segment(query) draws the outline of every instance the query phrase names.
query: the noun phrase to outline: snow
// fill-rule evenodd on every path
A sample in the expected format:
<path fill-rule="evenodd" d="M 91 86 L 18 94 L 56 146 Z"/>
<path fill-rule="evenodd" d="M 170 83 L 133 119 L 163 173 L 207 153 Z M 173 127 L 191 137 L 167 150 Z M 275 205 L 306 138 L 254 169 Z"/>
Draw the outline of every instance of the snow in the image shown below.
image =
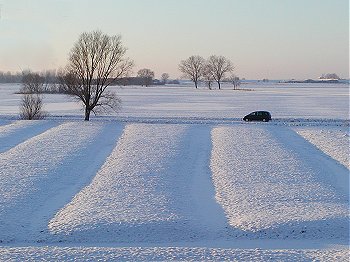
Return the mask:
<path fill-rule="evenodd" d="M 108 148 L 113 148 L 116 137 L 114 133 L 117 133 L 114 126 L 89 123 L 63 123 L 10 149 L 0 155 L 0 175 L 1 179 L 0 190 L 0 211 L 0 242 L 33 239 L 33 234 L 45 229 L 45 222 L 56 209 L 69 200 L 70 194 L 75 194 L 74 190 L 81 182 L 85 184 L 103 162 L 108 153 Z M 37 229 L 36 224 L 44 223 L 44 228 Z M 73 192 L 68 191 L 72 187 Z M 100 158 L 94 158 L 100 155 Z"/>
<path fill-rule="evenodd" d="M 223 207 L 230 224 L 234 229 L 232 234 L 239 236 L 245 236 L 269 238 L 312 238 L 317 239 L 326 237 L 348 239 L 349 235 L 348 212 L 348 188 L 341 188 L 343 182 L 338 184 L 333 176 L 338 175 L 348 185 L 349 180 L 347 168 L 338 168 L 336 163 L 325 158 L 322 166 L 319 165 L 320 161 L 312 157 L 317 152 L 303 139 L 287 128 L 282 127 L 266 127 L 246 125 L 237 127 L 217 127 L 212 130 L 213 146 L 211 164 L 217 200 Z"/>
<path fill-rule="evenodd" d="M 48 121 L 16 121 L 6 125 L 0 126 L 0 152 L 3 152 L 19 144 L 36 135 L 40 134 L 46 130 L 58 124 L 57 123 Z"/>
<path fill-rule="evenodd" d="M 106 241 L 171 242 L 187 240 L 191 241 L 210 237 L 207 231 L 216 229 L 221 222 L 219 229 L 224 230 L 226 224 L 225 217 L 209 213 L 214 210 L 220 210 L 214 199 L 214 191 L 212 186 L 204 180 L 210 180 L 209 170 L 206 166 L 210 150 L 210 129 L 206 127 L 192 127 L 181 125 L 164 125 L 132 124 L 127 126 L 115 149 L 97 174 L 92 183 L 76 196 L 71 203 L 58 213 L 49 223 L 50 231 L 55 235 L 62 234 L 79 241 Z M 210 193 L 199 193 L 199 189 L 195 189 L 196 195 L 192 193 L 198 182 L 205 185 L 200 188 Z M 206 150 L 202 157 L 198 149 Z"/>
<path fill-rule="evenodd" d="M 282 85 L 267 86 L 258 84 L 248 84 L 241 87 L 254 90 L 250 91 L 228 89 L 218 90 L 195 89 L 190 87 L 164 87 L 143 89 L 137 88 L 115 88 L 123 103 L 122 111 L 117 115 L 123 117 L 151 117 L 155 118 L 168 117 L 194 117 L 219 118 L 236 118 L 240 119 L 245 115 L 253 111 L 260 110 L 266 110 L 271 112 L 273 118 L 315 118 L 348 119 L 348 88 L 341 85 L 332 86 L 325 88 L 321 85 L 318 87 L 294 87 L 286 84 Z"/>
<path fill-rule="evenodd" d="M 349 85 L 337 84 L 278 84 L 249 83 L 240 86 L 245 89 L 249 89 L 254 91 L 238 90 L 234 91 L 231 86 L 224 85 L 222 90 L 195 89 L 191 86 L 134 87 L 120 87 L 114 86 L 110 87 L 122 99 L 122 109 L 115 117 L 136 119 L 141 118 L 188 118 L 225 119 L 229 118 L 240 119 L 245 115 L 256 110 L 266 110 L 271 112 L 274 119 L 290 119 L 334 119 L 349 120 Z M 83 112 L 79 103 L 65 95 L 47 94 L 44 98 L 44 109 L 52 116 L 82 116 Z M 0 115 L 11 116 L 17 116 L 19 111 L 20 95 L 11 94 L 19 89 L 20 85 L 0 84 L 0 91 L 4 96 L 4 102 L 0 104 Z"/>
<path fill-rule="evenodd" d="M 18 120 L 20 95 L 13 94 L 20 85 L 0 85 L 0 232 L 0 261 L 43 260 L 75 260 L 79 261 L 114 260 L 158 261 L 163 260 L 215 260 L 264 261 L 269 260 L 292 261 L 347 261 L 349 257 L 349 92 L 348 86 L 323 84 L 304 84 L 250 83 L 241 87 L 254 91 L 233 91 L 224 86 L 224 90 L 196 90 L 190 86 L 170 87 L 112 87 L 123 100 L 123 108 L 117 115 L 93 117 L 91 122 L 82 121 L 82 111 L 79 104 L 63 95 L 44 95 L 45 109 L 50 115 L 47 120 L 33 121 Z M 273 120 L 268 123 L 242 123 L 241 116 L 258 109 L 271 110 Z"/>
<path fill-rule="evenodd" d="M 313 144 L 323 152 L 339 162 L 341 164 L 350 169 L 349 157 L 350 153 L 349 142 L 349 128 L 344 126 L 336 127 L 307 127 L 296 127 L 295 130 L 302 136 L 306 139 Z"/>
<path fill-rule="evenodd" d="M 135 247 L 128 248 L 98 247 L 38 247 L 0 248 L 0 261 L 22 261 L 24 253 L 27 261 L 122 261 L 270 261 L 268 260 L 280 261 L 348 261 L 349 254 L 349 250 L 336 250 L 332 249 L 328 250 L 273 250 L 251 249 L 245 249 L 203 248 L 177 247 L 155 247 L 151 248 Z"/>

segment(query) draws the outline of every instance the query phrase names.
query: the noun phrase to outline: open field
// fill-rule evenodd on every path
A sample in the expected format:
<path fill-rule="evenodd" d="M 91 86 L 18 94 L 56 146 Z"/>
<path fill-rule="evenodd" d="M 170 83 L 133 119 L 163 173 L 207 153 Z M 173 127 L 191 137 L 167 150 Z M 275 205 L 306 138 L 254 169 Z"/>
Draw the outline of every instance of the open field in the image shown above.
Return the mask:
<path fill-rule="evenodd" d="M 254 90 L 252 91 L 232 90 L 232 86 L 224 85 L 222 90 L 209 90 L 201 88 L 197 90 L 192 86 L 129 87 L 111 87 L 122 100 L 122 109 L 116 116 L 118 120 L 137 121 L 154 121 L 163 119 L 167 120 L 172 119 L 179 121 L 196 120 L 216 120 L 220 123 L 224 120 L 239 120 L 249 112 L 257 110 L 266 110 L 271 112 L 274 119 L 290 120 L 300 119 L 305 120 L 310 119 L 349 120 L 349 87 L 344 84 L 291 84 L 273 83 L 269 84 L 259 83 L 248 83 L 241 85 L 241 88 Z M 45 110 L 53 116 L 79 116 L 84 115 L 81 106 L 75 100 L 64 95 L 52 95 L 48 94 L 44 96 Z M 0 84 L 1 95 L 0 116 L 17 116 L 19 111 L 20 94 L 12 94 L 20 89 L 20 84 Z"/>
<path fill-rule="evenodd" d="M 212 90 L 196 90 L 190 87 L 115 88 L 123 101 L 123 109 L 116 115 L 94 118 L 89 122 L 82 121 L 82 112 L 74 101 L 62 95 L 45 95 L 46 109 L 50 115 L 47 120 L 25 121 L 17 119 L 20 96 L 13 93 L 18 86 L 0 85 L 0 211 L 0 260 L 76 260 L 81 261 L 112 260 L 181 260 L 206 261 L 210 260 L 291 261 L 349 261 L 349 88 L 341 85 L 314 85 L 308 86 L 272 84 L 249 84 L 243 87 L 254 91 Z M 271 111 L 273 119 L 270 123 L 242 123 L 241 116 L 258 109 Z"/>

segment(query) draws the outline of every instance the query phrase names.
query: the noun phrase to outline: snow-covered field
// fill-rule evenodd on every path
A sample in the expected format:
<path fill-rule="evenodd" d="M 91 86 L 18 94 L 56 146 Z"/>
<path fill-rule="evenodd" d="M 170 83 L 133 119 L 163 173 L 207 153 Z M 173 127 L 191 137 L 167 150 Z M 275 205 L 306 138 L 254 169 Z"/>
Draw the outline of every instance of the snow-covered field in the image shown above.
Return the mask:
<path fill-rule="evenodd" d="M 115 88 L 123 101 L 123 108 L 119 114 L 107 117 L 93 118 L 91 122 L 82 121 L 82 113 L 75 101 L 61 95 L 45 95 L 45 109 L 51 115 L 47 120 L 25 121 L 17 119 L 20 96 L 14 94 L 19 85 L 0 85 L 0 254 L 0 261 L 51 261 L 74 260 L 81 261 L 112 260 L 164 261 L 173 260 L 200 261 L 217 260 L 264 261 L 268 260 L 287 261 L 349 261 L 349 90 L 347 86 L 331 85 L 313 85 L 309 86 L 273 84 L 249 84 L 243 87 L 254 91 L 212 90 L 196 90 L 191 87 Z M 240 118 L 251 111 L 260 109 L 271 111 L 274 120 L 268 123 L 243 123 Z"/>
<path fill-rule="evenodd" d="M 239 120 L 249 112 L 257 110 L 267 110 L 271 112 L 274 119 L 282 119 L 283 121 L 316 119 L 321 120 L 349 120 L 349 87 L 344 84 L 292 84 L 274 83 L 276 84 L 249 83 L 240 86 L 243 90 L 232 90 L 231 86 L 224 85 L 222 90 L 208 90 L 202 88 L 198 90 L 191 86 L 151 87 L 111 87 L 122 100 L 122 109 L 116 116 L 118 120 L 155 122 L 157 120 L 182 122 L 192 120 L 197 121 L 216 120 L 220 123 L 224 120 Z M 81 119 L 83 112 L 80 105 L 75 100 L 64 95 L 57 95 L 47 94 L 44 99 L 45 105 L 45 110 L 53 116 L 77 116 Z M 20 89 L 20 84 L 0 84 L 1 99 L 0 108 L 0 117 L 18 116 L 21 95 L 12 94 Z"/>

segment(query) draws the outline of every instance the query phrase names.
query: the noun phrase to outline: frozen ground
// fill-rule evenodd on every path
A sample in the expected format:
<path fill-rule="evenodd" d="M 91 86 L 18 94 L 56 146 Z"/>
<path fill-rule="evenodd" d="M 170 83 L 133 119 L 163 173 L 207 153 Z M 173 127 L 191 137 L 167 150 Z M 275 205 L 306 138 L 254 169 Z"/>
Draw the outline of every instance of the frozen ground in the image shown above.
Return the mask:
<path fill-rule="evenodd" d="M 160 88 L 123 88 L 118 91 L 124 101 L 124 108 L 117 117 L 94 118 L 89 124 L 81 121 L 80 111 L 73 101 L 65 103 L 62 96 L 46 96 L 47 110 L 52 115 L 49 120 L 28 122 L 16 120 L 18 97 L 10 92 L 10 87 L 2 85 L 0 91 L 4 90 L 0 108 L 0 261 L 45 261 L 70 260 L 85 261 L 108 260 L 175 260 L 308 261 L 349 261 L 349 146 L 348 104 L 348 89 L 344 87 L 311 87 L 304 90 L 299 87 L 255 86 L 256 91 L 218 91 L 194 90 L 183 87 Z M 277 118 L 269 123 L 243 123 L 239 119 L 241 115 L 260 108 L 271 110 Z M 321 112 L 322 105 L 328 109 Z"/>

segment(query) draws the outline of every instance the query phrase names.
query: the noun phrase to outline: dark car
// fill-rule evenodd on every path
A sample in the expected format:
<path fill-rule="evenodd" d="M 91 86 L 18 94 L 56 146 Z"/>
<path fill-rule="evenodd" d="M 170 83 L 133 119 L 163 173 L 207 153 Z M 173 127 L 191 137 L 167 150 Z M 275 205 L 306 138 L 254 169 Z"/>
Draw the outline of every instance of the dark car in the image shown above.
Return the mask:
<path fill-rule="evenodd" d="M 269 112 L 265 111 L 256 111 L 247 115 L 242 119 L 245 121 L 262 121 L 267 122 L 271 120 L 271 114 Z"/>

